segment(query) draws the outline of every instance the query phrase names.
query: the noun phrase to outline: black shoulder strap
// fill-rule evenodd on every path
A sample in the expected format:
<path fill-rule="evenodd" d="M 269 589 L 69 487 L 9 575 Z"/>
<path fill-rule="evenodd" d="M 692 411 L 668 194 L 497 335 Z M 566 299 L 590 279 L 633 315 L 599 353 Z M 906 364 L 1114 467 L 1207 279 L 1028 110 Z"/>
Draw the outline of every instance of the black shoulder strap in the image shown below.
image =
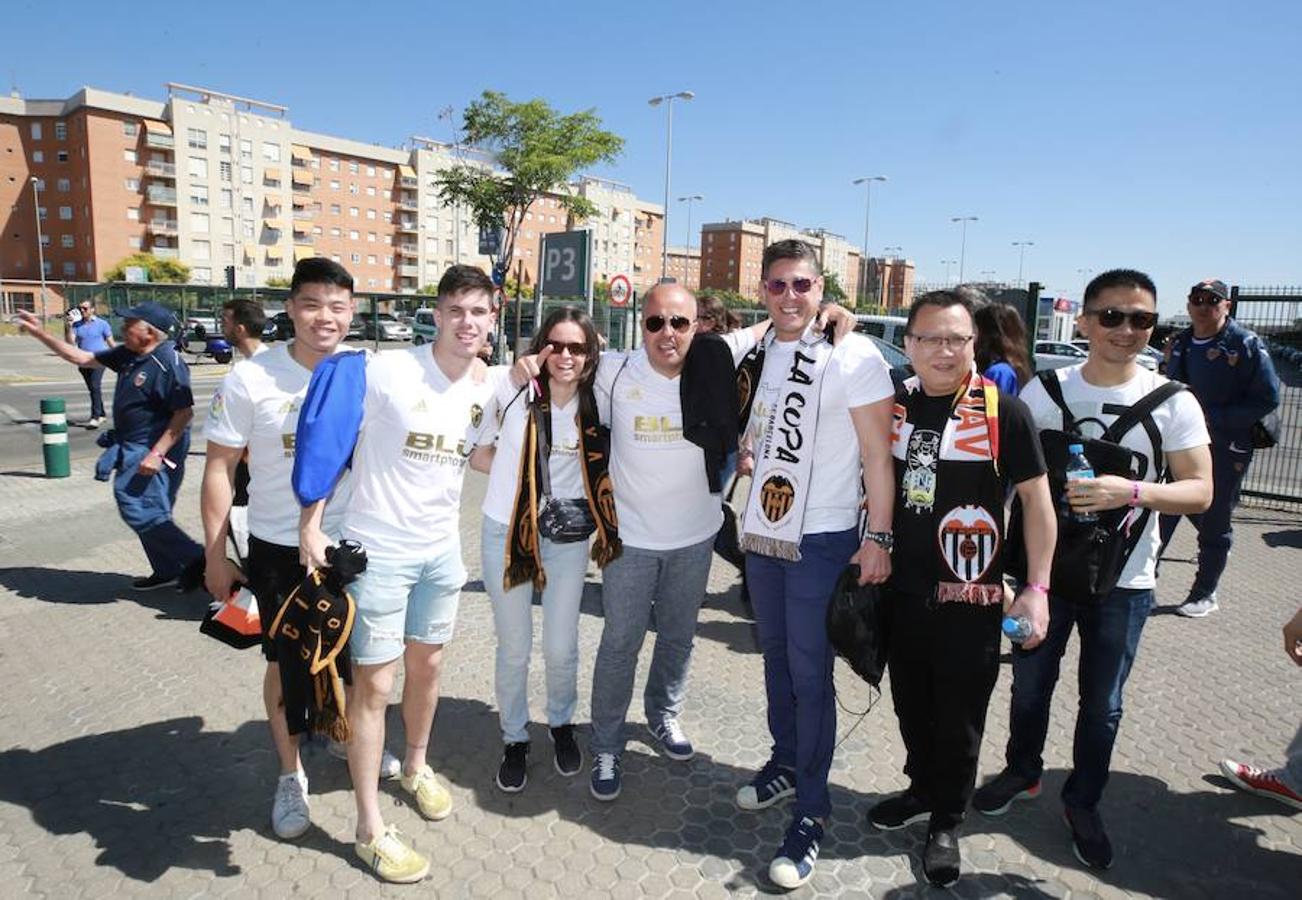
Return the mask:
<path fill-rule="evenodd" d="M 1104 438 L 1115 443 L 1120 443 L 1121 438 L 1135 426 L 1149 419 L 1153 411 L 1171 397 L 1186 388 L 1181 382 L 1168 381 L 1146 395 L 1130 407 L 1116 419 L 1108 429 Z"/>
<path fill-rule="evenodd" d="M 1038 374 L 1038 379 L 1049 397 L 1061 411 L 1063 432 L 1076 433 L 1078 429 L 1076 421 L 1065 401 L 1060 382 L 1056 370 L 1048 370 Z"/>

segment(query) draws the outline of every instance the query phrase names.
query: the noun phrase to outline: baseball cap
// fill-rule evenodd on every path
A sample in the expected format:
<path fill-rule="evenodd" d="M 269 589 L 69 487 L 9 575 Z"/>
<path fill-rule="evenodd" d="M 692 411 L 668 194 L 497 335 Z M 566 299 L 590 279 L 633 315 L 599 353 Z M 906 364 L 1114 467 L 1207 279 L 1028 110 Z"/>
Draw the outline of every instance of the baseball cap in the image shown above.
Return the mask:
<path fill-rule="evenodd" d="M 1198 293 L 1210 293 L 1223 300 L 1229 299 L 1230 294 L 1226 285 L 1223 281 L 1215 279 L 1206 279 L 1192 286 L 1190 290 L 1190 295 Z"/>
<path fill-rule="evenodd" d="M 161 304 L 151 301 L 146 301 L 129 308 L 116 310 L 114 314 L 124 319 L 140 319 L 164 332 L 169 332 L 175 324 L 176 320 L 172 312 Z"/>

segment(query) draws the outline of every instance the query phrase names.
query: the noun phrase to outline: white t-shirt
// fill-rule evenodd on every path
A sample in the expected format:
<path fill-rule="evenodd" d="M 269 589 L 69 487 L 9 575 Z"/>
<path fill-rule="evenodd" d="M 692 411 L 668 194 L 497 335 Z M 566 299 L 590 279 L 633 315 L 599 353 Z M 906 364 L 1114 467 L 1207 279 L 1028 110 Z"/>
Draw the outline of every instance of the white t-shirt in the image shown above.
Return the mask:
<path fill-rule="evenodd" d="M 683 437 L 679 378 L 666 378 L 653 370 L 643 347 L 629 353 L 609 352 L 602 354 L 596 377 L 596 398 L 602 421 L 611 427 L 612 452 L 610 468 L 621 540 L 627 545 L 648 550 L 669 550 L 695 545 L 715 534 L 723 523 L 720 495 L 710 493 L 703 450 Z"/>
<path fill-rule="evenodd" d="M 511 385 L 509 378 L 504 378 L 484 413 L 483 426 L 478 435 L 478 444 L 484 446 L 497 443 L 482 510 L 483 514 L 501 523 L 509 523 L 513 512 L 520 474 L 520 463 L 527 418 L 527 391 L 521 392 Z M 551 418 L 552 445 L 549 466 L 552 496 L 561 499 L 580 499 L 586 496 L 579 464 L 579 437 L 577 419 L 579 401 L 577 391 L 573 399 L 565 406 L 553 406 Z"/>
<path fill-rule="evenodd" d="M 296 429 L 300 410 L 312 373 L 291 357 L 288 344 L 279 344 L 236 363 L 213 394 L 204 430 L 206 440 L 230 448 L 249 448 L 249 483 L 248 530 L 255 538 L 282 546 L 298 546 L 299 506 L 291 485 Z M 332 537 L 338 537 L 350 492 L 349 474 L 345 471 L 326 504 L 323 530 Z"/>
<path fill-rule="evenodd" d="M 1121 412 L 1167 381 L 1165 377 L 1141 367 L 1128 383 L 1110 387 L 1097 387 L 1084 380 L 1081 364 L 1056 370 L 1066 403 L 1077 421 L 1095 417 L 1107 428 L 1117 419 Z M 1153 411 L 1153 419 L 1161 437 L 1163 454 L 1210 444 L 1202 409 L 1192 392 L 1185 390 L 1170 398 Z M 1149 516 L 1146 527 L 1121 573 L 1117 587 L 1129 589 L 1147 589 L 1155 586 L 1154 570 L 1160 543 L 1158 528 L 1159 516 L 1154 510 Z M 1062 429 L 1062 414 L 1037 379 L 1031 379 L 1019 397 L 1029 408 L 1038 429 Z M 1155 471 L 1153 447 L 1143 426 L 1139 424 L 1122 437 L 1121 444 L 1142 454 L 1148 460 L 1144 481 L 1155 482 L 1160 473 Z M 1100 437 L 1102 429 L 1088 421 L 1080 427 L 1087 437 Z"/>
<path fill-rule="evenodd" d="M 849 334 L 835 346 L 824 371 L 815 436 L 811 484 L 801 533 L 806 534 L 837 532 L 856 527 L 863 496 L 859 444 L 849 410 L 895 396 L 889 367 L 874 344 L 862 335 Z M 774 340 L 765 351 L 764 367 L 746 428 L 746 444 L 753 449 L 762 445 L 765 424 L 794 357 L 798 342 Z"/>
<path fill-rule="evenodd" d="M 452 383 L 436 364 L 431 347 L 425 345 L 375 354 L 367 367 L 363 422 L 353 459 L 353 490 L 344 523 L 344 537 L 359 541 L 370 556 L 389 559 L 426 559 L 440 554 L 440 544 L 459 540 L 458 520 L 461 492 L 468 455 L 475 444 L 485 409 L 507 368 L 491 367 L 484 382 L 477 385 L 469 374 Z"/>

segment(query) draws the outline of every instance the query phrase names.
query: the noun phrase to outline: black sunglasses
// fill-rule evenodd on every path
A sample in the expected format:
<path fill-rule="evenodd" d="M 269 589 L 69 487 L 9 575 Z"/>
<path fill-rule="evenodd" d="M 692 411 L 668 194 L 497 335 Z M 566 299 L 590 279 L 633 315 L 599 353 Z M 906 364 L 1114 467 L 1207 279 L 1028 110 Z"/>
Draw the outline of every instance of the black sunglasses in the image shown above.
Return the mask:
<path fill-rule="evenodd" d="M 1091 310 L 1087 314 L 1095 316 L 1102 327 L 1110 329 L 1118 327 L 1124 322 L 1128 320 L 1132 328 L 1136 330 L 1148 330 L 1154 328 L 1158 321 L 1158 313 L 1146 311 L 1134 311 L 1128 312 L 1113 308 L 1108 308 L 1101 310 Z"/>
<path fill-rule="evenodd" d="M 797 277 L 788 282 L 782 279 L 771 279 L 764 282 L 766 288 L 771 295 L 778 296 L 784 295 L 789 285 L 796 294 L 807 294 L 813 286 L 813 279 L 804 277 Z"/>
<path fill-rule="evenodd" d="M 564 342 L 550 339 L 547 343 L 554 355 L 561 356 L 567 349 L 571 356 L 588 356 L 588 351 L 587 344 L 583 342 Z"/>
<path fill-rule="evenodd" d="M 1208 292 L 1192 293 L 1188 299 L 1189 305 L 1196 307 L 1207 306 L 1215 306 L 1222 302 L 1222 298 L 1215 294 Z"/>
<path fill-rule="evenodd" d="M 653 334 L 661 331 L 667 324 L 676 332 L 681 334 L 687 332 L 693 322 L 688 318 L 677 314 L 667 318 L 661 315 L 647 316 L 643 324 L 648 332 Z"/>

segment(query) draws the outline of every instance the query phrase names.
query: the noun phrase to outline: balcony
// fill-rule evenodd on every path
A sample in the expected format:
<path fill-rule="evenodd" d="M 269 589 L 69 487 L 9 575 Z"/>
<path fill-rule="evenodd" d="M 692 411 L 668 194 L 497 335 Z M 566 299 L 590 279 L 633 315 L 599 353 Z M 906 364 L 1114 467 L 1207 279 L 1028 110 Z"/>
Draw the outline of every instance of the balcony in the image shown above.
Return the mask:
<path fill-rule="evenodd" d="M 147 202 L 152 205 L 159 206 L 177 206 L 177 191 L 173 188 L 169 188 L 156 185 L 148 185 L 146 193 Z"/>
<path fill-rule="evenodd" d="M 315 219 L 317 213 L 314 209 L 303 207 L 293 207 L 292 214 L 292 219 L 300 221 L 310 221 Z"/>
<path fill-rule="evenodd" d="M 151 253 L 155 258 L 164 259 L 179 259 L 179 249 L 175 247 L 156 246 L 149 249 Z"/>
<path fill-rule="evenodd" d="M 399 199 L 396 203 L 397 208 L 402 211 L 415 213 L 420 211 L 418 204 L 415 200 Z"/>
<path fill-rule="evenodd" d="M 418 231 L 418 227 L 417 220 L 413 219 L 400 219 L 396 224 L 398 232 L 415 233 Z"/>
<path fill-rule="evenodd" d="M 155 235 L 174 236 L 178 235 L 178 222 L 174 219 L 151 219 L 146 224 L 146 230 L 150 233 Z"/>
<path fill-rule="evenodd" d="M 400 244 L 396 246 L 396 251 L 399 255 L 411 257 L 419 257 L 418 245 L 414 244 Z"/>
<path fill-rule="evenodd" d="M 304 245 L 309 246 L 314 243 L 314 236 L 305 231 L 300 232 L 296 230 L 293 234 L 293 243 L 297 245 Z"/>
<path fill-rule="evenodd" d="M 399 188 L 414 190 L 418 188 L 418 180 L 414 175 L 410 176 L 402 175 L 399 180 Z"/>
<path fill-rule="evenodd" d="M 145 167 L 145 173 L 148 177 L 159 178 L 163 178 L 175 180 L 176 176 L 176 168 L 174 164 L 170 163 L 154 161 L 148 161 Z"/>
<path fill-rule="evenodd" d="M 415 278 L 419 276 L 419 267 L 416 265 L 405 265 L 398 265 L 398 274 L 404 278 Z"/>
<path fill-rule="evenodd" d="M 145 146 L 152 149 L 173 150 L 175 147 L 175 140 L 173 135 L 159 132 L 150 131 L 145 134 Z"/>

